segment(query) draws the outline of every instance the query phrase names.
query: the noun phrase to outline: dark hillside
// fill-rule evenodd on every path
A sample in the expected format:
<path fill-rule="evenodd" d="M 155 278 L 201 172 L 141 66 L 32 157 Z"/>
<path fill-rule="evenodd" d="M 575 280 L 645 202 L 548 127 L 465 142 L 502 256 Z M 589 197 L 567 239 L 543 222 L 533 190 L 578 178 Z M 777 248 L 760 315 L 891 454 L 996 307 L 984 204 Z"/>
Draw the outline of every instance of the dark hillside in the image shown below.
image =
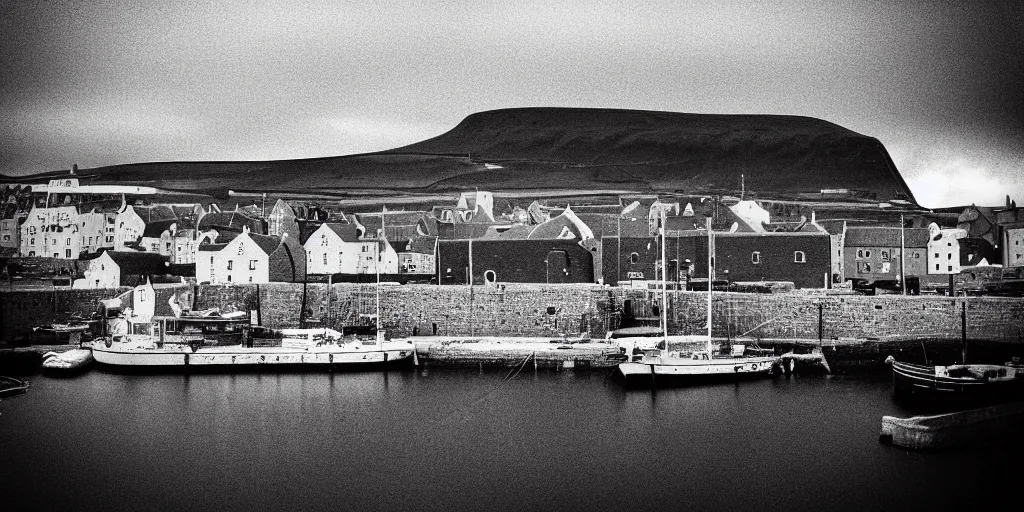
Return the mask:
<path fill-rule="evenodd" d="M 912 195 L 879 141 L 824 121 L 804 117 L 761 115 L 715 115 L 600 109 L 526 108 L 474 113 L 446 134 L 398 149 L 376 153 L 310 159 L 255 162 L 169 162 L 126 164 L 79 171 L 84 182 L 140 185 L 220 196 L 230 191 L 358 195 L 398 191 L 410 193 L 443 193 L 477 188 L 500 192 L 525 192 L 552 189 L 591 191 L 680 192 L 686 193 L 739 192 L 741 174 L 745 174 L 746 190 L 760 197 L 794 197 L 827 189 L 850 189 L 883 200 Z M 0 177 L 3 182 L 44 182 L 44 175 L 15 178 Z"/>
<path fill-rule="evenodd" d="M 880 200 L 903 194 L 912 199 L 910 191 L 892 163 L 883 145 L 876 139 L 859 134 L 829 122 L 807 117 L 764 115 L 719 115 L 600 109 L 526 108 L 474 113 L 444 135 L 391 151 L 395 153 L 439 154 L 470 154 L 474 161 L 495 163 L 518 170 L 559 168 L 572 171 L 578 179 L 609 187 L 617 184 L 655 190 L 739 189 L 740 174 L 745 174 L 747 189 L 767 193 L 797 193 L 839 188 L 874 192 Z"/>

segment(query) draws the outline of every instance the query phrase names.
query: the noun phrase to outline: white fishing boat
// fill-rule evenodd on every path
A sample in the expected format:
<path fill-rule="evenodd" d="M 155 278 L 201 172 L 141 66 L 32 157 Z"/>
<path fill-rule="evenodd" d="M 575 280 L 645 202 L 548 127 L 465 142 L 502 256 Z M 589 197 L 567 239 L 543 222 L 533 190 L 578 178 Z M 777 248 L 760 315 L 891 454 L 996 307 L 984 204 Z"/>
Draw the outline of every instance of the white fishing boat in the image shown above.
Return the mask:
<path fill-rule="evenodd" d="M 744 345 L 733 345 L 730 355 L 716 354 L 712 345 L 712 288 L 709 284 L 713 282 L 713 235 L 710 216 L 707 220 L 708 241 L 708 271 L 707 338 L 667 336 L 667 304 L 665 250 L 664 213 L 662 209 L 661 238 L 662 298 L 661 317 L 662 336 L 654 349 L 636 350 L 630 361 L 618 364 L 618 371 L 627 382 L 635 381 L 642 376 L 652 379 L 674 377 L 691 379 L 695 381 L 706 380 L 716 377 L 723 379 L 746 377 L 768 376 L 780 365 L 779 357 L 746 355 Z M 686 354 L 668 351 L 670 341 L 704 341 L 705 349 Z"/>
<path fill-rule="evenodd" d="M 122 367 L 218 367 L 283 365 L 332 367 L 383 364 L 401 364 L 415 359 L 415 347 L 410 340 L 387 340 L 380 324 L 378 288 L 375 339 L 368 340 L 344 336 L 338 331 L 327 328 L 305 329 L 284 329 L 273 331 L 273 337 L 254 342 L 253 331 L 262 327 L 252 326 L 249 316 L 244 313 L 214 313 L 191 315 L 175 312 L 175 316 L 136 315 L 122 306 L 120 299 L 103 301 L 104 336 L 92 344 L 92 355 L 99 364 Z"/>
<path fill-rule="evenodd" d="M 223 345 L 206 346 L 195 341 L 174 343 L 149 334 L 116 334 L 94 344 L 92 350 L 93 356 L 98 363 L 112 366 L 181 367 L 210 367 L 278 365 L 354 366 L 371 364 L 398 363 L 411 360 L 414 352 L 414 345 L 406 340 L 384 341 L 382 331 L 377 340 L 369 343 L 359 340 L 333 340 L 326 338 L 306 344 L 292 343 L 283 346 L 263 347 L 252 347 L 244 345 Z M 305 340 L 312 340 L 323 333 L 324 329 L 310 329 Z M 293 336 L 298 335 L 297 330 L 291 330 Z"/>

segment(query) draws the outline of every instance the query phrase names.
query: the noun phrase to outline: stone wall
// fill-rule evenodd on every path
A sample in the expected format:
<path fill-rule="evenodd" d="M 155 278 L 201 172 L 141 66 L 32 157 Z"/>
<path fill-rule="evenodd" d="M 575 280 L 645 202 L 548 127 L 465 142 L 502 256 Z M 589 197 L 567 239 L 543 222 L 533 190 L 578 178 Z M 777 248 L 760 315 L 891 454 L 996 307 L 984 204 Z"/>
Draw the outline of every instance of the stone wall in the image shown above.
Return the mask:
<path fill-rule="evenodd" d="M 89 317 L 96 311 L 100 300 L 112 298 L 130 289 L 126 287 L 112 289 L 64 289 L 9 291 L 0 291 L 0 340 L 12 341 L 28 339 L 32 327 L 67 322 L 72 316 Z"/>
<path fill-rule="evenodd" d="M 811 293 L 750 294 L 725 292 L 713 294 L 714 336 L 817 341 L 821 308 L 821 337 L 825 340 L 960 340 L 961 316 L 965 302 L 967 337 L 971 340 L 1024 343 L 1024 299 L 890 295 L 870 296 Z M 423 335 L 460 336 L 527 336 L 550 337 L 585 335 L 602 339 L 608 330 L 620 327 L 627 299 L 633 316 L 656 318 L 654 305 L 660 302 L 660 292 L 581 284 L 561 285 L 507 284 L 502 288 L 424 285 L 380 286 L 381 323 L 395 336 Z M 257 310 L 261 325 L 280 328 L 307 325 L 325 325 L 339 330 L 346 325 L 374 323 L 376 289 L 375 285 L 345 283 L 333 284 L 274 283 L 255 285 L 197 285 L 193 309 L 220 308 L 222 312 Z M 17 338 L 33 326 L 64 321 L 73 314 L 87 315 L 95 311 L 97 300 L 116 296 L 120 290 L 0 291 L 0 332 L 4 341 Z M 669 290 L 669 330 L 671 334 L 706 334 L 706 293 Z"/>

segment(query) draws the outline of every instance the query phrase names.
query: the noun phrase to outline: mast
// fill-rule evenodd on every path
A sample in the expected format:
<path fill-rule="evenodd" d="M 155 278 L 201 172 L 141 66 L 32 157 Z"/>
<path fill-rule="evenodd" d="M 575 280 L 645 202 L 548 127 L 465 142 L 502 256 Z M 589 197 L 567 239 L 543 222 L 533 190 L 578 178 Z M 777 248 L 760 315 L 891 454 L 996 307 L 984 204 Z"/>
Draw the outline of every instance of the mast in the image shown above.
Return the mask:
<path fill-rule="evenodd" d="M 905 260 L 905 233 L 904 214 L 901 212 L 901 245 L 900 268 L 900 280 L 903 295 L 906 295 L 907 290 L 906 289 Z"/>
<path fill-rule="evenodd" d="M 707 324 L 708 334 L 707 345 L 708 357 L 711 358 L 712 346 L 712 299 L 713 277 L 713 271 L 712 267 L 713 261 L 714 244 L 712 228 L 712 217 L 708 216 L 706 219 L 706 225 L 708 233 L 708 282 L 707 305 Z"/>
<path fill-rule="evenodd" d="M 382 342 L 381 332 L 380 311 L 380 295 L 379 291 L 380 281 L 379 265 L 380 261 L 380 251 L 381 237 L 384 232 L 384 214 L 382 208 L 381 217 L 381 230 L 376 238 L 374 246 L 375 248 L 375 263 L 376 285 L 375 289 L 376 295 L 376 340 L 379 349 Z"/>
<path fill-rule="evenodd" d="M 660 229 L 661 241 L 662 283 L 661 281 L 662 295 L 661 320 L 662 324 L 662 331 L 664 338 L 666 354 L 668 349 L 667 332 L 667 293 L 666 289 L 667 277 L 667 267 L 665 241 L 665 224 L 666 216 L 665 209 L 662 205 L 661 212 L 661 224 Z"/>

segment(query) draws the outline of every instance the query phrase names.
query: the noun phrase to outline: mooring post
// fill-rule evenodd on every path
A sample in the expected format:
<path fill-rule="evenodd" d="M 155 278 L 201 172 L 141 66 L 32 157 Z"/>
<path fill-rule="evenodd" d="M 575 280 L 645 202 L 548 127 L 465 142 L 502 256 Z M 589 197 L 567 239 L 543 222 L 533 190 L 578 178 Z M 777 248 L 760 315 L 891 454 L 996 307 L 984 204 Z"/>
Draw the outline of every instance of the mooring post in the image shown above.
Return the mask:
<path fill-rule="evenodd" d="M 966 299 L 962 302 L 961 321 L 961 337 L 962 359 L 962 363 L 966 365 L 966 346 L 967 336 L 966 313 L 966 307 L 967 303 Z"/>
<path fill-rule="evenodd" d="M 819 346 L 821 346 L 823 341 L 823 304 L 819 302 L 818 307 L 818 330 Z"/>

